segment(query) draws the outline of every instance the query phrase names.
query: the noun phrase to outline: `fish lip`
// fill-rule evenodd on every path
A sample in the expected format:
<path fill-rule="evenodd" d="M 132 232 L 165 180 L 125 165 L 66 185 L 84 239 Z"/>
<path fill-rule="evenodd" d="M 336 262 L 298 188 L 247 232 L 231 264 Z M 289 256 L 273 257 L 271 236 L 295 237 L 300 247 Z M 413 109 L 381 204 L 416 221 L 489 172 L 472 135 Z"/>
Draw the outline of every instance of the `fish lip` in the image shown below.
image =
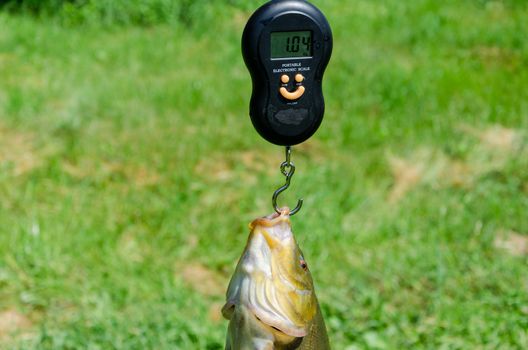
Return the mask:
<path fill-rule="evenodd" d="M 289 207 L 286 206 L 279 209 L 279 212 L 273 212 L 273 213 L 263 217 L 264 218 L 271 220 L 275 219 L 281 216 L 288 216 L 290 215 L 290 211 Z"/>
<path fill-rule="evenodd" d="M 254 220 L 250 223 L 249 228 L 252 230 L 257 226 L 271 227 L 285 221 L 289 223 L 290 214 L 290 210 L 288 207 L 280 208 L 280 213 L 275 212 L 269 215 L 258 218 Z"/>
<path fill-rule="evenodd" d="M 259 313 L 256 307 L 252 305 L 248 305 L 249 310 L 252 312 L 259 321 L 267 325 L 275 328 L 281 332 L 287 335 L 294 337 L 305 337 L 308 333 L 306 329 L 298 327 L 286 326 L 275 320 Z"/>

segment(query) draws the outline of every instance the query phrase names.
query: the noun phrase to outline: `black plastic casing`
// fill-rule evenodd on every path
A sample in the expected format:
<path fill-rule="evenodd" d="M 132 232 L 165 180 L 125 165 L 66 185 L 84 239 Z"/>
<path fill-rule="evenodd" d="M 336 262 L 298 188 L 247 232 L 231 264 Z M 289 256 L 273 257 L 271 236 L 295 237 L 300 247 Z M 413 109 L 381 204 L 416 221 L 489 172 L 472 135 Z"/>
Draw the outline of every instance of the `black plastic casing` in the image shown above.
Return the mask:
<path fill-rule="evenodd" d="M 322 86 L 323 74 L 331 56 L 333 41 L 330 26 L 324 15 L 314 5 L 302 0 L 275 0 L 267 3 L 258 9 L 251 17 L 245 27 L 242 38 L 242 51 L 245 63 L 251 75 L 253 86 L 250 108 L 250 115 L 253 125 L 261 136 L 273 144 L 284 146 L 291 146 L 301 143 L 313 135 L 322 122 L 325 107 Z M 312 57 L 303 57 L 271 59 L 271 32 L 312 31 Z M 280 87 L 284 86 L 279 79 L 285 73 L 291 78 L 288 87 L 289 92 L 295 90 L 299 84 L 295 82 L 294 77 L 298 72 L 306 78 L 302 84 L 306 90 L 302 97 L 295 101 L 286 100 L 279 92 Z"/>

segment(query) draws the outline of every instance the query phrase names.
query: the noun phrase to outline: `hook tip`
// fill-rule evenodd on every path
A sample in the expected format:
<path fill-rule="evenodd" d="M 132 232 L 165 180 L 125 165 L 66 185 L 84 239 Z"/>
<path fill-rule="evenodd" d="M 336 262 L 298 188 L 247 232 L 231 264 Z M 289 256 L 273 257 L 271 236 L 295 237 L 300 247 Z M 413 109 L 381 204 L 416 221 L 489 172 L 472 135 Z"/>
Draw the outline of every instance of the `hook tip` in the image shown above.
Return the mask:
<path fill-rule="evenodd" d="M 296 214 L 301 208 L 303 204 L 303 198 L 300 198 L 298 201 L 297 205 L 294 209 L 290 211 L 290 216 L 292 216 Z"/>

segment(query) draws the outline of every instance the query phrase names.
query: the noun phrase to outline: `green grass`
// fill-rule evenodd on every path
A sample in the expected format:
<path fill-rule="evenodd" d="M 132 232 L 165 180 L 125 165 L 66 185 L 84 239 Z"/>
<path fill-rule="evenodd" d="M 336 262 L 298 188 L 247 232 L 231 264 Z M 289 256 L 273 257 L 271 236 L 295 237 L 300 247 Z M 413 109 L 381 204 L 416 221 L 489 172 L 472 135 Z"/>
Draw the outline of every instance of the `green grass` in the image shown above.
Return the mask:
<path fill-rule="evenodd" d="M 24 319 L 10 337 L 0 328 L 1 349 L 222 349 L 227 324 L 216 316 L 224 291 L 247 236 L 247 222 L 271 211 L 271 194 L 284 180 L 279 171 L 283 150 L 260 139 L 247 117 L 251 83 L 238 48 L 241 32 L 249 13 L 236 8 L 215 6 L 208 18 L 217 19 L 193 28 L 175 25 L 136 26 L 64 26 L 52 21 L 0 13 L 0 294 L 0 325 L 7 309 Z M 293 159 L 298 167 L 290 190 L 279 200 L 293 206 L 298 196 L 305 197 L 305 205 L 292 223 L 312 271 L 334 349 L 528 349 L 528 252 L 498 247 L 516 237 L 518 249 L 528 241 L 528 8 L 524 1 L 325 1 L 317 1 L 334 26 L 335 50 L 325 78 L 326 114 L 322 128 L 306 145 L 294 148 Z M 191 274 L 213 279 L 211 290 L 204 290 Z"/>

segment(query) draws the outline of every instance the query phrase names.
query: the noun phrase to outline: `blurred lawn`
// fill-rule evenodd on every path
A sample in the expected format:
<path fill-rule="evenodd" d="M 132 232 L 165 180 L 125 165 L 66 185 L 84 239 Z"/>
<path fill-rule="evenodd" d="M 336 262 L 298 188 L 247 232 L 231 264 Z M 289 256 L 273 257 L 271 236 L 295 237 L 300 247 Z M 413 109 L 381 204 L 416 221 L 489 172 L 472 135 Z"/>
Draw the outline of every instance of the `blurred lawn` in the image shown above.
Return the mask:
<path fill-rule="evenodd" d="M 192 27 L 166 24 L 143 27 L 128 26 L 62 25 L 52 20 L 0 13 L 0 348 L 11 349 L 222 349 L 226 324 L 218 315 L 227 283 L 247 237 L 247 222 L 271 211 L 271 192 L 284 181 L 278 170 L 284 151 L 261 140 L 247 117 L 251 81 L 240 56 L 240 34 L 250 13 L 228 5 L 210 7 L 206 20 Z M 306 205 L 292 222 L 312 270 L 334 349 L 528 349 L 528 6 L 525 1 L 329 0 L 314 2 L 327 14 L 335 34 L 335 50 L 325 78 L 326 116 L 321 129 L 309 142 L 293 149 L 297 172 L 281 203 L 293 204 L 302 194 Z M 262 1 L 249 1 L 247 8 L 256 8 Z"/>

